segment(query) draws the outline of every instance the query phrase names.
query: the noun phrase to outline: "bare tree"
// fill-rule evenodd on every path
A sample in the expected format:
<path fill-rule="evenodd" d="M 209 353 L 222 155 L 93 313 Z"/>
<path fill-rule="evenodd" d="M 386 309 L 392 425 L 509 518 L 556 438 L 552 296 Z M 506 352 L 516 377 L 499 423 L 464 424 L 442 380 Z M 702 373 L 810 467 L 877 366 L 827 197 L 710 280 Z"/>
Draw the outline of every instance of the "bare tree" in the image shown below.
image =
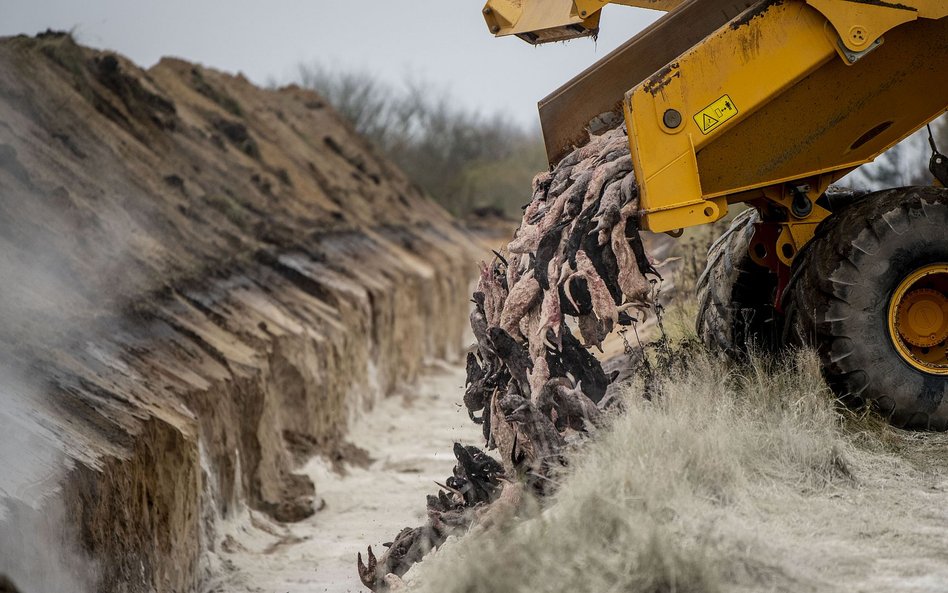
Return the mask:
<path fill-rule="evenodd" d="M 546 166 L 538 130 L 527 130 L 501 114 L 487 115 L 462 107 L 446 93 L 435 91 L 430 83 L 409 80 L 401 88 L 382 82 L 368 72 L 344 72 L 327 68 L 319 63 L 299 66 L 298 83 L 320 93 L 365 136 L 370 139 L 402 168 L 414 181 L 435 199 L 457 214 L 464 214 L 475 208 L 491 206 L 512 214 L 529 198 L 530 182 L 535 173 Z"/>
<path fill-rule="evenodd" d="M 299 82 L 303 87 L 315 90 L 321 94 L 345 117 L 350 121 L 359 133 L 370 138 L 384 149 L 388 149 L 409 135 L 422 105 L 413 105 L 396 94 L 393 101 L 393 89 L 367 73 L 330 70 L 320 64 L 299 65 Z"/>

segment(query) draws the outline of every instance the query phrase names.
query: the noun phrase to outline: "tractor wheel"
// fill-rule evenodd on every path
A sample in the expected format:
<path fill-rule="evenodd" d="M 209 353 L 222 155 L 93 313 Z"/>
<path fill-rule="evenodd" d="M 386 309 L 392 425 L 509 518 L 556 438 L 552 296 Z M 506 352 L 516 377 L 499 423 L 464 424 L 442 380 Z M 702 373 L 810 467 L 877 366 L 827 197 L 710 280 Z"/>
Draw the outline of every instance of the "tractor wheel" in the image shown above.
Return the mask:
<path fill-rule="evenodd" d="M 870 403 L 895 426 L 914 429 L 945 431 L 948 427 L 948 240 L 948 190 L 928 187 L 911 187 L 872 193 L 829 218 L 819 227 L 816 237 L 803 249 L 794 262 L 793 274 L 783 297 L 787 321 L 784 337 L 791 343 L 810 343 L 818 348 L 826 381 L 845 403 L 856 408 Z"/>
<path fill-rule="evenodd" d="M 697 284 L 699 307 L 696 324 L 697 334 L 708 347 L 724 352 L 734 360 L 743 360 L 750 346 L 767 351 L 773 350 L 779 343 L 782 320 L 778 321 L 773 305 L 777 282 L 776 275 L 768 269 L 754 263 L 749 254 L 749 247 L 759 215 L 756 209 L 750 208 L 736 217 L 729 228 L 709 249 L 707 265 Z"/>

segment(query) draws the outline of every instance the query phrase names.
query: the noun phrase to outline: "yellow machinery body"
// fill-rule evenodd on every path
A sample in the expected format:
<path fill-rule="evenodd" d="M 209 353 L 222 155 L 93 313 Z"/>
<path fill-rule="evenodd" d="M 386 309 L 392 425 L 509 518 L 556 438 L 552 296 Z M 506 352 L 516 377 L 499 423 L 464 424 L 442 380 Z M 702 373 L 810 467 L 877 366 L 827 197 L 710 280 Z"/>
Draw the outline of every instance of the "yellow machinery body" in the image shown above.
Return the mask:
<path fill-rule="evenodd" d="M 762 211 L 780 214 L 764 219 L 770 226 L 755 237 L 754 259 L 772 268 L 789 264 L 829 211 L 816 204 L 829 185 L 858 166 L 873 159 L 948 109 L 948 0 L 696 0 L 623 0 L 612 3 L 671 11 L 661 19 L 539 104 L 548 155 L 552 164 L 587 139 L 591 124 L 622 112 L 628 130 L 645 229 L 664 233 L 717 220 L 726 215 L 730 203 L 751 202 Z M 484 10 L 488 26 L 497 35 L 513 34 L 535 43 L 596 34 L 604 0 L 490 0 Z"/>

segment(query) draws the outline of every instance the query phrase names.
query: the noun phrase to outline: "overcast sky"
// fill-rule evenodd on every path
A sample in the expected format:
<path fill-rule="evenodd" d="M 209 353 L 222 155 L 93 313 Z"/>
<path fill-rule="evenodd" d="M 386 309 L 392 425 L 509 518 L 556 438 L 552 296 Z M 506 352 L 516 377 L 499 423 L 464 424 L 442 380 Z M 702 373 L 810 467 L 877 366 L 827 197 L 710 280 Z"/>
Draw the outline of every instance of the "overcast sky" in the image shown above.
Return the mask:
<path fill-rule="evenodd" d="M 606 6 L 598 42 L 587 39 L 535 48 L 515 38 L 494 39 L 486 29 L 480 13 L 481 0 L 240 0 L 0 0 L 0 35 L 31 34 L 48 29 L 71 30 L 82 44 L 115 50 L 148 67 L 164 56 L 176 56 L 231 72 L 242 72 L 254 82 L 289 81 L 299 63 L 318 61 L 335 68 L 365 70 L 394 82 L 407 77 L 434 82 L 461 102 L 486 111 L 505 110 L 522 123 L 536 123 L 536 102 L 661 15 L 656 11 Z"/>

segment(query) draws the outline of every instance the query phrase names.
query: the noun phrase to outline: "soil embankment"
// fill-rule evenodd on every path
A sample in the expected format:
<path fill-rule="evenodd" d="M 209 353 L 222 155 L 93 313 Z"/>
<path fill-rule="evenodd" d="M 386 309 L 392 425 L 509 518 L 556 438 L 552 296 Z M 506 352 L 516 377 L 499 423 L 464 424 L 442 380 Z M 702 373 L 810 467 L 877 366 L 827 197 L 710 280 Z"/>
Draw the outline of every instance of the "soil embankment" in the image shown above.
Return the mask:
<path fill-rule="evenodd" d="M 293 525 L 275 525 L 261 514 L 250 511 L 225 524 L 221 531 L 221 542 L 214 557 L 218 567 L 208 590 L 212 593 L 251 593 L 259 591 L 277 591 L 281 593 L 352 593 L 366 591 L 355 568 L 357 553 L 366 554 L 366 545 L 382 543 L 403 529 L 426 521 L 425 498 L 450 475 L 457 461 L 452 453 L 453 443 L 478 444 L 483 440 L 481 427 L 471 422 L 461 404 L 466 372 L 461 364 L 430 367 L 422 380 L 383 401 L 355 422 L 347 438 L 370 456 L 360 464 L 347 463 L 336 467 L 323 457 L 315 457 L 302 469 L 319 486 L 320 513 Z"/>
<path fill-rule="evenodd" d="M 5 467 L 20 465 L 0 483 L 0 498 L 6 498 L 1 541 L 24 541 L 43 532 L 74 541 L 96 569 L 84 579 L 103 591 L 191 591 L 206 581 L 205 551 L 216 541 L 216 525 L 242 503 L 276 521 L 295 521 L 311 514 L 321 486 L 296 471 L 311 454 L 346 455 L 346 426 L 375 399 L 416 378 L 426 360 L 456 355 L 462 346 L 474 260 L 470 238 L 346 125 L 318 95 L 295 87 L 263 91 L 247 81 L 170 58 L 145 71 L 117 55 L 82 48 L 66 35 L 0 39 L 0 275 L 4 284 L 0 330 L 4 384 L 0 457 Z M 18 561 L 13 544 L 0 555 L 0 566 L 24 592 L 55 589 L 50 572 Z"/>

